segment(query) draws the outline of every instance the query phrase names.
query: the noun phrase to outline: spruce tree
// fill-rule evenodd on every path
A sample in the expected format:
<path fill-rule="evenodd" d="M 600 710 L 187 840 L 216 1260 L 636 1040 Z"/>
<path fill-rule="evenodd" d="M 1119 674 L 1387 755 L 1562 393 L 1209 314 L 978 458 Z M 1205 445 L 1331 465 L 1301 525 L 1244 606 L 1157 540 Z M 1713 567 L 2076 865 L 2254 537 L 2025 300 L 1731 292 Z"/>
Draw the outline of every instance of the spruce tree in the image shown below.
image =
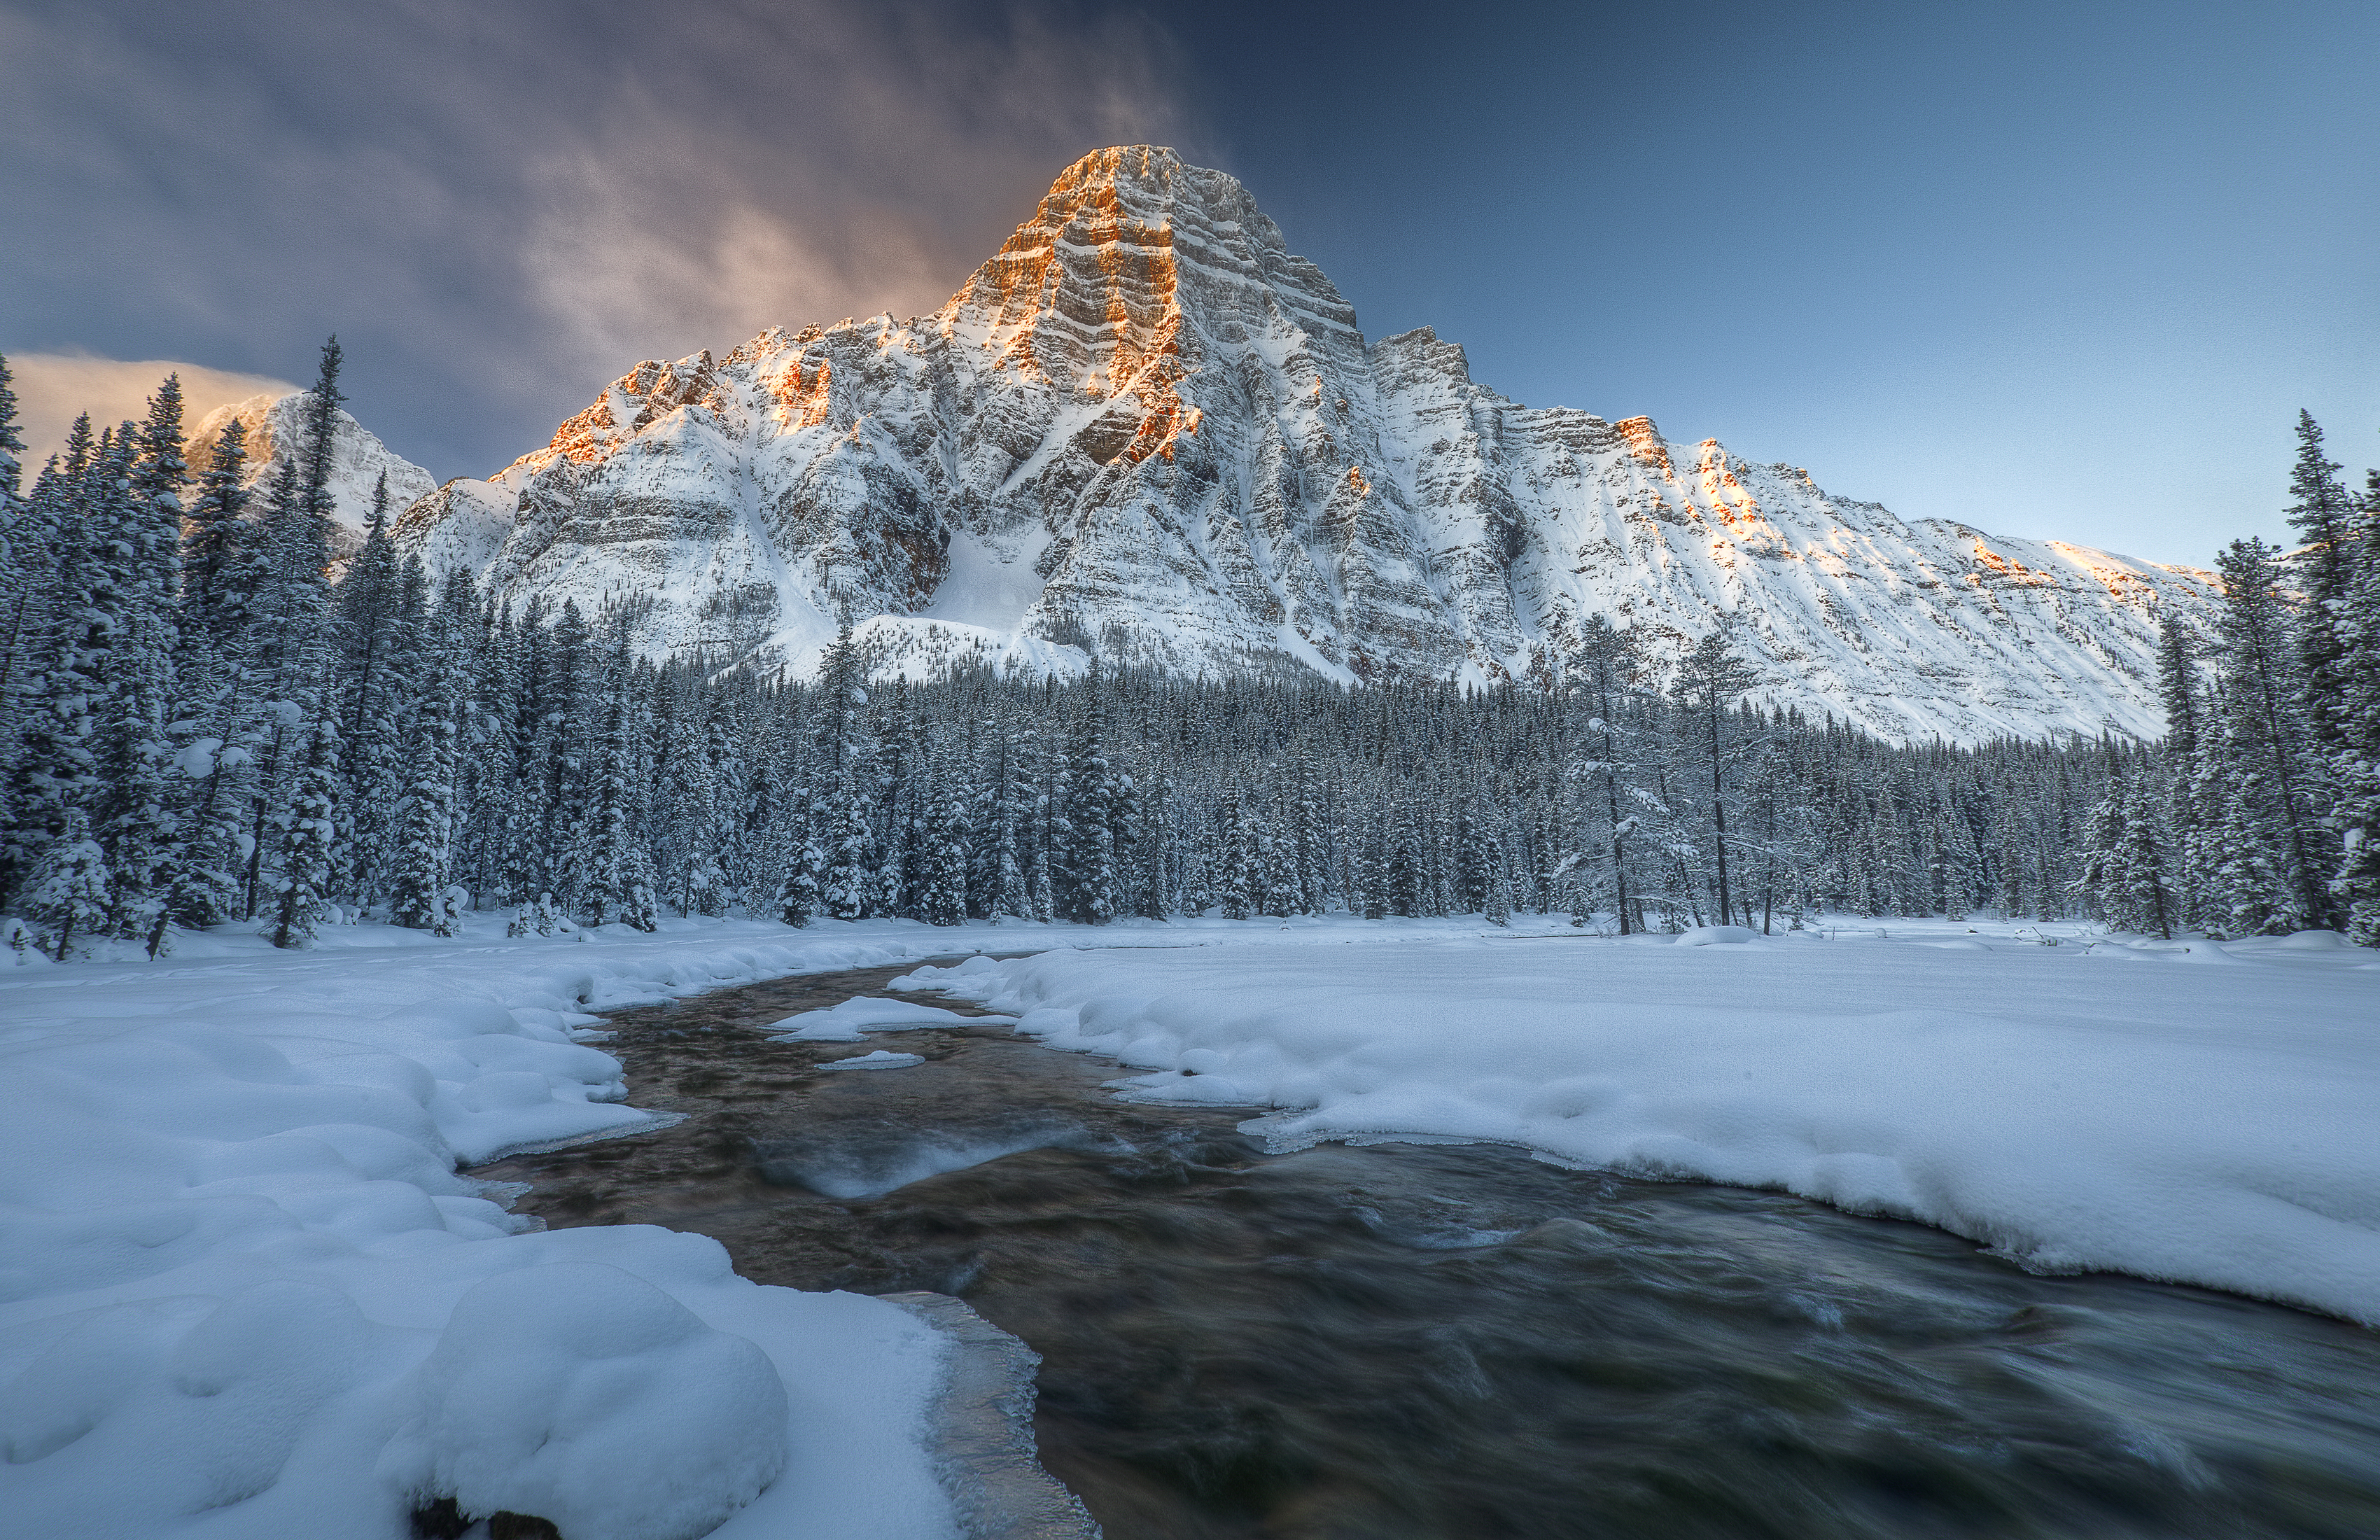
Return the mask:
<path fill-rule="evenodd" d="M 2289 522 L 2303 539 L 2304 602 L 2298 627 L 2297 649 L 2305 727 L 2313 755 L 2325 759 L 2338 752 L 2349 732 L 2347 609 L 2356 586 L 2355 503 L 2338 479 L 2339 465 L 2325 458 L 2321 430 L 2311 415 L 2301 409 L 2296 430 L 2299 448 L 2289 484 Z"/>
<path fill-rule="evenodd" d="M 1623 694 L 1641 666 L 1641 654 L 1634 636 L 1614 627 L 1599 613 L 1589 616 L 1579 635 L 1571 673 L 1589 702 L 1586 743 L 1572 759 L 1572 773 L 1592 779 L 1600 788 L 1608 856 L 1607 884 L 1621 936 L 1632 933 L 1635 898 L 1630 889 L 1630 837 L 1636 828 L 1638 806 L 1644 797 L 1623 760 L 1623 746 L 1631 737 L 1617 721 Z"/>
<path fill-rule="evenodd" d="M 2204 734 L 2193 637 L 2179 618 L 2169 614 L 2161 620 L 2158 642 L 2158 686 L 2167 726 L 2164 753 L 2168 768 L 2166 820 L 2175 850 L 2174 924 L 2197 924 L 2200 905 L 2196 876 L 2203 855 L 2204 824 L 2196 786 Z"/>
<path fill-rule="evenodd" d="M 2225 594 L 2217 629 L 2225 684 L 2223 730 L 2231 773 L 2225 787 L 2224 844 L 2234 847 L 2228 862 L 2235 929 L 2253 913 L 2255 930 L 2323 926 L 2327 916 L 2328 897 L 2323 879 L 2329 870 L 2319 799 L 2321 776 L 2302 712 L 2302 682 L 2278 577 L 2277 552 L 2258 540 L 2234 540 L 2217 559 Z M 2252 891 L 2267 869 L 2276 875 L 2280 891 L 2270 897 Z"/>
<path fill-rule="evenodd" d="M 329 906 L 329 885 L 334 855 L 339 778 L 336 734 L 329 721 L 320 721 L 311 728 L 285 806 L 271 819 L 280 846 L 272 885 L 269 934 L 275 948 L 301 948 L 311 944 Z"/>
<path fill-rule="evenodd" d="M 2344 660 L 2341 741 L 2333 762 L 2339 796 L 2333 819 L 2339 831 L 2341 856 L 2328 889 L 2350 939 L 2363 946 L 2380 946 L 2380 470 L 2370 472 L 2355 533 L 2360 557 L 2355 585 L 2343 607 L 2341 632 Z"/>
<path fill-rule="evenodd" d="M 419 708 L 407 756 L 413 770 L 404 801 L 397 811 L 391 887 L 391 917 L 399 926 L 446 937 L 455 934 L 457 920 L 446 893 L 452 879 L 451 865 L 455 767 L 452 723 L 444 705 L 433 696 Z"/>
<path fill-rule="evenodd" d="M 57 837 L 45 847 L 30 873 L 18 907 L 34 927 L 39 945 L 60 962 L 65 963 L 77 942 L 87 944 L 103 935 L 108 920 L 111 882 L 103 851 L 90 834 L 79 808 L 68 808 Z"/>
<path fill-rule="evenodd" d="M 1711 844 L 1716 862 L 1717 920 L 1721 924 L 1734 923 L 1729 879 L 1727 807 L 1730 797 L 1725 776 L 1729 757 L 1724 728 L 1734 703 L 1756 683 L 1756 676 L 1736 653 L 1724 631 L 1715 630 L 1703 637 L 1681 662 L 1673 693 L 1695 720 L 1698 754 L 1707 776 L 1712 829 Z"/>
<path fill-rule="evenodd" d="M 813 834 L 807 794 L 797 793 L 788 801 L 782 861 L 783 874 L 774 898 L 775 917 L 792 927 L 802 928 L 823 910 L 822 877 L 826 864 L 824 854 Z"/>
<path fill-rule="evenodd" d="M 185 491 L 189 479 L 183 428 L 183 397 L 177 375 L 169 374 L 148 402 L 146 418 L 137 431 L 129 475 L 129 494 L 137 511 L 134 526 L 140 556 L 142 595 L 164 621 L 164 634 L 169 646 L 176 640 L 172 613 L 178 606 L 181 588 L 181 541 Z"/>
<path fill-rule="evenodd" d="M 965 924 L 967 867 L 965 810 L 946 774 L 938 769 L 927 784 L 923 816 L 922 863 L 917 917 L 937 927 L 955 927 Z"/>
<path fill-rule="evenodd" d="M 240 604 L 246 587 L 238 578 L 249 556 L 242 549 L 249 493 L 242 484 L 246 463 L 244 422 L 232 417 L 212 444 L 188 515 L 188 536 L 184 548 L 182 570 L 183 641 L 188 658 L 221 657 L 237 644 L 241 625 Z"/>
<path fill-rule="evenodd" d="M 20 497 L 23 458 L 27 449 L 21 429 L 18 400 L 13 389 L 13 377 L 5 355 L 0 355 L 0 540 L 4 540 L 23 510 Z"/>

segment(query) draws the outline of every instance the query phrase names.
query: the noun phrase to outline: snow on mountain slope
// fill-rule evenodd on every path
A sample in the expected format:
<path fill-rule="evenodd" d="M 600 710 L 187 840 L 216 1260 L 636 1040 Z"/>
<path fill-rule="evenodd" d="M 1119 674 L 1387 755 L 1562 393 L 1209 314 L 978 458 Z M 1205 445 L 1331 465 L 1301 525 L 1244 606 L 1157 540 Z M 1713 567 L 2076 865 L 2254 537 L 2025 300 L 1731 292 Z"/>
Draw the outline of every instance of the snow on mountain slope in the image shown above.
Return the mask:
<path fill-rule="evenodd" d="M 1329 278 L 1295 255 L 1238 181 L 1153 147 L 1101 150 L 1066 170 L 1031 217 L 938 313 L 765 333 L 727 354 L 638 364 L 539 450 L 486 481 L 453 481 L 407 510 L 399 537 L 437 567 L 465 564 L 507 596 L 626 608 L 652 651 L 699 645 L 761 665 L 808 669 L 844 612 L 858 619 L 880 670 L 924 671 L 962 656 L 1041 667 L 1080 667 L 1090 655 L 1180 671 L 1504 679 L 1542 668 L 1549 636 L 1589 612 L 1637 626 L 1665 656 L 1721 623 L 1735 632 L 1770 701 L 1830 711 L 1892 737 L 2162 731 L 2151 685 L 2155 620 L 2168 604 L 2200 610 L 2215 594 L 2208 576 L 2050 542 L 2005 540 L 1828 496 L 1800 471 L 1665 441 L 1649 420 L 1522 406 L 1471 381 L 1463 350 L 1424 329 L 1368 343 Z"/>
<path fill-rule="evenodd" d="M 360 544 L 360 534 L 368 524 L 377 479 L 386 475 L 390 510 L 395 514 L 437 490 L 433 475 L 394 454 L 344 409 L 338 413 L 334 435 L 332 483 L 337 520 L 346 531 L 334 530 L 334 554 L 345 554 Z M 236 418 L 246 426 L 247 463 L 242 484 L 253 488 L 268 484 L 302 441 L 305 392 L 279 395 L 261 394 L 210 411 L 188 434 L 192 467 L 203 470 L 213 442 L 226 422 Z"/>

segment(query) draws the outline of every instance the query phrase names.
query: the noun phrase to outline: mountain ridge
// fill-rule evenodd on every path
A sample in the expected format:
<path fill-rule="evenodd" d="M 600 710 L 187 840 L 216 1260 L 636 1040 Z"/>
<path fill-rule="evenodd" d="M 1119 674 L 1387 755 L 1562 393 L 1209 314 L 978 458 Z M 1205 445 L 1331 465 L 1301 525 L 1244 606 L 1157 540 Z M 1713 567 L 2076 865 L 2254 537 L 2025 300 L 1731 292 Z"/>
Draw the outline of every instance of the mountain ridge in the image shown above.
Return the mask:
<path fill-rule="evenodd" d="M 2208 576 L 2056 541 L 2009 540 L 1827 494 L 1803 471 L 1666 441 L 1650 419 L 1519 405 L 1472 381 L 1463 348 L 1425 327 L 1366 343 L 1350 305 L 1232 178 L 1153 146 L 1095 152 L 1064 171 L 1030 216 L 936 313 L 765 332 L 725 355 L 639 362 L 534 451 L 488 479 L 450 481 L 407 510 L 397 539 L 437 568 L 466 564 L 498 594 L 619 609 L 651 652 L 702 646 L 756 666 L 806 672 L 847 612 L 881 670 L 921 672 L 963 659 L 1062 671 L 1100 656 L 1164 670 L 1494 680 L 1545 674 L 1562 625 L 1599 612 L 1671 653 L 1724 622 L 1761 679 L 1755 695 L 1905 738 L 2159 732 L 2153 684 L 2155 617 L 2212 603 Z"/>

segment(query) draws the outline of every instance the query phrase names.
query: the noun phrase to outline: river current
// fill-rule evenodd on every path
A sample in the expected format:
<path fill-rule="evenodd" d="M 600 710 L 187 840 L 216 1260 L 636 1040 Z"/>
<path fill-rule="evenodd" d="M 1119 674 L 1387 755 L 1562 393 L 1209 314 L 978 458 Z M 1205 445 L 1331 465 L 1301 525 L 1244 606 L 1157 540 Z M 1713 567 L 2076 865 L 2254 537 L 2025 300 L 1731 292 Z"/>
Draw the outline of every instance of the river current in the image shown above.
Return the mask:
<path fill-rule="evenodd" d="M 519 1207 L 555 1225 L 649 1222 L 715 1236 L 758 1282 L 876 1293 L 922 1288 L 958 1295 L 1044 1355 L 1037 1430 L 1044 1464 L 1082 1497 L 1113 1540 L 1420 1540 L 1424 1537 L 1642 1537 L 1645 1540 L 2380 1536 L 2380 1333 L 2281 1307 L 2115 1276 L 2035 1277 L 1937 1230 L 1852 1216 L 1778 1194 L 1567 1171 L 1502 1146 L 1391 1143 L 1269 1156 L 1236 1124 L 1255 1112 L 1132 1106 L 1102 1086 L 1126 1072 L 1111 1061 L 1044 1049 L 991 1025 L 871 1034 L 868 1044 L 768 1043 L 770 1022 L 883 989 L 905 966 L 795 977 L 612 1015 L 636 1104 L 690 1115 L 673 1130 L 480 1167 L 473 1175 L 533 1184 Z M 826 1071 L 822 1062 L 882 1048 L 923 1057 L 911 1069 Z"/>

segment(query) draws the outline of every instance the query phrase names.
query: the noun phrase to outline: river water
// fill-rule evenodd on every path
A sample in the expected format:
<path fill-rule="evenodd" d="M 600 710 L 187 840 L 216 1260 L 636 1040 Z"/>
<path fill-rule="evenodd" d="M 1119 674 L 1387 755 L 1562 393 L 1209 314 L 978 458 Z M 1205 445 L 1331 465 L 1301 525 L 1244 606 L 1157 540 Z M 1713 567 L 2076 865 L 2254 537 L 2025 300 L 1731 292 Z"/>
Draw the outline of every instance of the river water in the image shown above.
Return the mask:
<path fill-rule="evenodd" d="M 2113 1276 L 2037 1278 L 1925 1226 L 1854 1218 L 1788 1195 L 1566 1171 L 1500 1146 L 1389 1144 L 1269 1157 L 1235 1124 L 1254 1113 L 1124 1105 L 1101 1087 L 1120 1068 L 964 1025 L 879 1035 L 863 1044 L 768 1044 L 768 1023 L 882 988 L 907 966 L 788 979 L 612 1015 L 637 1105 L 689 1113 L 674 1130 L 480 1167 L 474 1175 L 534 1184 L 519 1207 L 556 1225 L 648 1221 L 716 1236 L 747 1278 L 802 1288 L 953 1292 L 1044 1354 L 1038 1430 L 1044 1464 L 1081 1496 L 1114 1540 L 1419 1540 L 1423 1537 L 1642 1537 L 1648 1540 L 2380 1536 L 2380 1334 L 2289 1309 Z M 817 1067 L 880 1047 L 923 1056 L 921 1066 L 881 1073 Z"/>

